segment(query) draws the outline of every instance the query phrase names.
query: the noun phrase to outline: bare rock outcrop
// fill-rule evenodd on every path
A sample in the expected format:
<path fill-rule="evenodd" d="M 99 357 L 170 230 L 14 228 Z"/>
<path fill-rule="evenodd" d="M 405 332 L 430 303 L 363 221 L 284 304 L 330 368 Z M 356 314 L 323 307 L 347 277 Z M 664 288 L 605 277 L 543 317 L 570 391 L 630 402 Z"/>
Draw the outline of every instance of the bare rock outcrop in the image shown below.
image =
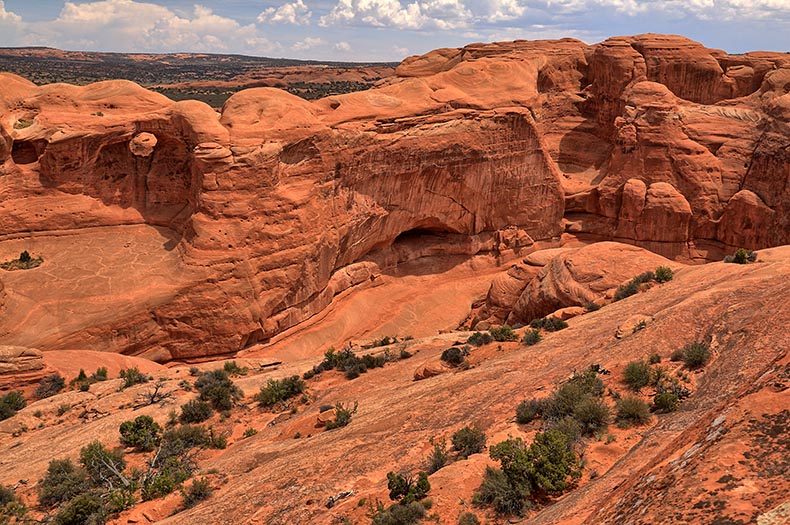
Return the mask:
<path fill-rule="evenodd" d="M 558 310 L 574 306 L 578 307 L 600 299 L 609 291 L 642 272 L 655 270 L 658 265 L 672 266 L 677 264 L 639 247 L 611 242 L 600 242 L 576 250 L 566 251 L 555 257 L 527 284 L 524 290 L 512 306 L 512 310 L 507 318 L 508 323 L 527 323 L 536 318 L 543 317 Z"/>
<path fill-rule="evenodd" d="M 509 261 L 536 242 L 555 240 L 564 232 L 637 244 L 673 259 L 714 259 L 738 246 L 754 249 L 790 242 L 787 135 L 790 118 L 790 58 L 784 53 L 756 53 L 733 56 L 678 36 L 643 35 L 613 38 L 593 46 L 572 39 L 475 44 L 408 58 L 378 88 L 309 102 L 274 88 L 250 88 L 231 97 L 219 113 L 197 101 L 175 102 L 124 80 L 79 87 L 59 84 L 40 87 L 13 75 L 0 74 L 0 242 L 29 238 L 34 231 L 46 263 L 35 275 L 57 278 L 46 269 L 55 237 L 123 227 L 133 252 L 132 225 L 155 227 L 164 238 L 160 252 L 133 254 L 166 262 L 152 273 L 169 277 L 168 283 L 124 288 L 127 307 L 100 311 L 77 326 L 47 335 L 28 320 L 12 329 L 35 347 L 107 349 L 164 360 L 229 354 L 269 339 L 326 308 L 336 295 L 406 261 L 438 256 L 489 253 Z M 492 294 L 490 320 L 497 321 L 528 276 L 502 277 Z M 4 283 L 8 292 L 33 286 L 28 272 Z M 122 264 L 102 270 L 109 291 L 124 268 Z M 21 294 L 8 293 L 6 307 L 18 307 Z M 45 303 L 32 297 L 30 307 Z"/>

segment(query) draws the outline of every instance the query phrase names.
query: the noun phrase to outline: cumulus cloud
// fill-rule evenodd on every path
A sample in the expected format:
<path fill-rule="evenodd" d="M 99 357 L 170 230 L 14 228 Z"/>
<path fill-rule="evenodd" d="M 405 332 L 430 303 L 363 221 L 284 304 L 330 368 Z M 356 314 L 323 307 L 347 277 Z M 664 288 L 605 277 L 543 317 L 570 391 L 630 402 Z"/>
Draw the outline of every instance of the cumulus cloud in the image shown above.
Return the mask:
<path fill-rule="evenodd" d="M 11 38 L 3 34 L 4 45 L 48 45 L 68 49 L 91 49 L 117 51 L 184 51 L 221 52 L 226 51 L 269 52 L 280 48 L 279 44 L 270 41 L 261 35 L 254 25 L 242 25 L 236 20 L 218 15 L 211 9 L 202 5 L 195 5 L 190 16 L 180 16 L 168 8 L 156 4 L 131 0 L 100 0 L 86 3 L 66 2 L 55 20 L 26 24 L 29 33 L 22 38 Z M 0 28 L 8 14 L 0 1 Z"/>
<path fill-rule="evenodd" d="M 351 51 L 352 47 L 351 46 L 348 42 L 343 41 L 339 42 L 338 42 L 333 46 L 335 50 L 341 51 L 343 52 L 347 52 Z"/>
<path fill-rule="evenodd" d="M 258 15 L 257 20 L 259 23 L 303 25 L 310 24 L 312 13 L 302 0 L 297 0 L 294 2 L 286 3 L 277 8 L 271 7 L 264 10 Z"/>
<path fill-rule="evenodd" d="M 299 52 L 326 46 L 327 42 L 321 38 L 313 37 L 307 37 L 297 42 L 291 46 L 291 49 Z"/>
<path fill-rule="evenodd" d="M 464 28 L 469 26 L 473 18 L 473 14 L 461 0 L 426 0 L 403 4 L 398 0 L 339 0 L 328 14 L 320 18 L 319 25 L 323 27 L 335 25 L 348 25 L 367 26 L 417 30 L 422 29 L 434 29 L 447 30 Z"/>

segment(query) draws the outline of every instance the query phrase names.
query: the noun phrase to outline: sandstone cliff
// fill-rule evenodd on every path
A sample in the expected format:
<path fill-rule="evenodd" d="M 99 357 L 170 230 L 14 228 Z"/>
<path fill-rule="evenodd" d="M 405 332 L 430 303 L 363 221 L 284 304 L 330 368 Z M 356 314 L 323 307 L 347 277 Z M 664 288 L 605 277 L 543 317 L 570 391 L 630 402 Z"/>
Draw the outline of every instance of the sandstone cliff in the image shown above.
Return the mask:
<path fill-rule="evenodd" d="M 645 35 L 610 39 L 593 47 L 576 40 L 474 44 L 461 49 L 445 49 L 405 60 L 394 77 L 376 89 L 308 102 L 270 87 L 246 90 L 229 99 L 219 114 L 197 101 L 175 102 L 122 80 L 84 86 L 36 86 L 10 74 L 0 75 L 0 211 L 0 255 L 9 256 L 32 243 L 46 262 L 40 269 L 2 278 L 13 319 L 0 324 L 0 341 L 37 347 L 106 349 L 164 360 L 231 354 L 272 337 L 323 310 L 339 292 L 365 284 L 403 261 L 439 255 L 489 253 L 506 260 L 526 251 L 533 242 L 557 240 L 562 232 L 633 242 L 672 259 L 714 259 L 736 246 L 758 248 L 790 242 L 787 138 L 790 124 L 790 58 L 782 54 L 760 53 L 732 56 L 676 36 Z M 63 276 L 87 270 L 83 286 L 76 290 Z M 91 256 L 116 242 L 125 250 Z M 61 290 L 46 297 L 45 289 Z"/>

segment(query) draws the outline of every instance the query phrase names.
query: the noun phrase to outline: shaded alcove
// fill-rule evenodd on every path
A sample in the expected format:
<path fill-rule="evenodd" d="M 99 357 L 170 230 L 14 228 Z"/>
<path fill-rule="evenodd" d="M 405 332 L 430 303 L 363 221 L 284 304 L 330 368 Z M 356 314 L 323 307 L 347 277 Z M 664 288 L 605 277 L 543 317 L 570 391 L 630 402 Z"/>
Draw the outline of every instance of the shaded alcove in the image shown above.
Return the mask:
<path fill-rule="evenodd" d="M 18 165 L 25 165 L 37 162 L 46 147 L 47 142 L 44 140 L 33 140 L 29 141 L 14 141 L 12 148 L 12 160 Z"/>

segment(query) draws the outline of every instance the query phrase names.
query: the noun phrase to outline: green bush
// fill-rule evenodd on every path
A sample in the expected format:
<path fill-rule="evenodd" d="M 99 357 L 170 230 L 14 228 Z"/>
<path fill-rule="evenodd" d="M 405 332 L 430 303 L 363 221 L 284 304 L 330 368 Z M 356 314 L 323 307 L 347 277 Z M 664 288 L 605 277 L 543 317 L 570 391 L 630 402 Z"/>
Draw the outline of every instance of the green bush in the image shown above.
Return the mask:
<path fill-rule="evenodd" d="M 648 404 L 641 399 L 635 396 L 625 396 L 617 401 L 616 406 L 616 414 L 615 419 L 618 426 L 625 428 L 647 424 L 651 418 Z"/>
<path fill-rule="evenodd" d="M 41 380 L 34 393 L 34 396 L 39 399 L 47 398 L 56 395 L 64 389 L 66 385 L 65 379 L 57 373 L 46 377 Z"/>
<path fill-rule="evenodd" d="M 483 431 L 476 427 L 465 426 L 453 434 L 451 440 L 453 449 L 459 453 L 459 456 L 465 459 L 470 455 L 478 453 L 484 450 L 486 442 L 486 437 Z"/>
<path fill-rule="evenodd" d="M 44 477 L 40 482 L 38 487 L 39 503 L 45 507 L 50 507 L 70 500 L 76 496 L 89 490 L 90 486 L 86 472 L 82 469 L 75 466 L 69 458 L 60 460 L 51 460 Z"/>
<path fill-rule="evenodd" d="M 707 344 L 695 342 L 685 346 L 683 350 L 683 360 L 684 364 L 688 369 L 693 370 L 704 367 L 707 364 L 711 357 L 710 349 Z"/>
<path fill-rule="evenodd" d="M 490 328 L 489 333 L 494 341 L 501 342 L 514 341 L 518 340 L 518 336 L 513 330 L 511 326 L 507 325 L 503 325 L 503 326 L 495 328 Z"/>
<path fill-rule="evenodd" d="M 636 392 L 650 384 L 651 378 L 651 370 L 649 365 L 642 360 L 629 362 L 624 369 L 623 374 L 623 380 L 628 387 Z"/>
<path fill-rule="evenodd" d="M 87 473 L 90 480 L 95 486 L 105 485 L 112 488 L 125 480 L 123 473 L 126 466 L 122 450 L 113 450 L 107 449 L 99 440 L 94 440 L 80 450 L 80 463 Z"/>
<path fill-rule="evenodd" d="M 661 413 L 665 413 L 674 412 L 677 408 L 679 404 L 679 396 L 670 392 L 662 392 L 655 395 L 653 399 L 653 403 L 656 410 Z"/>
<path fill-rule="evenodd" d="M 203 478 L 199 480 L 194 480 L 183 492 L 183 502 L 185 508 L 191 508 L 210 497 L 212 490 L 210 483 L 208 479 Z"/>
<path fill-rule="evenodd" d="M 75 497 L 59 510 L 54 519 L 54 525 L 99 525 L 105 523 L 106 518 L 106 514 L 99 495 L 92 493 L 84 493 Z"/>
<path fill-rule="evenodd" d="M 424 499 L 431 487 L 426 472 L 419 472 L 417 479 L 408 473 L 404 474 L 390 472 L 387 474 L 389 494 L 389 498 L 394 501 L 398 501 L 402 504 L 406 504 Z"/>
<path fill-rule="evenodd" d="M 173 492 L 177 486 L 176 480 L 169 474 L 161 474 L 148 479 L 143 485 L 141 491 L 141 496 L 143 501 L 147 501 L 165 496 Z"/>
<path fill-rule="evenodd" d="M 587 312 L 591 312 L 599 310 L 602 307 L 598 304 L 593 302 L 585 302 L 584 307 Z"/>
<path fill-rule="evenodd" d="M 648 360 L 648 364 L 653 365 L 653 364 L 657 364 L 661 362 L 661 355 L 657 353 L 654 353 L 649 356 Z"/>
<path fill-rule="evenodd" d="M 219 369 L 201 373 L 195 383 L 195 387 L 199 393 L 199 399 L 210 403 L 215 410 L 219 411 L 230 410 L 235 404 L 239 400 L 243 397 L 243 393 L 229 378 L 227 374 L 224 370 Z"/>
<path fill-rule="evenodd" d="M 354 413 L 356 413 L 358 406 L 356 402 L 352 408 L 341 403 L 337 403 L 335 406 L 335 419 L 326 423 L 326 429 L 331 430 L 347 426 L 350 422 Z"/>
<path fill-rule="evenodd" d="M 382 355 L 376 356 L 368 354 L 360 358 L 348 347 L 337 353 L 332 346 L 324 355 L 323 361 L 317 365 L 311 370 L 303 374 L 303 379 L 307 380 L 324 371 L 333 370 L 344 372 L 345 377 L 350 380 L 355 378 L 373 368 L 383 367 L 387 361 L 386 355 Z"/>
<path fill-rule="evenodd" d="M 479 347 L 493 342 L 493 337 L 489 333 L 483 332 L 474 332 L 467 340 L 468 344 Z"/>
<path fill-rule="evenodd" d="M 463 362 L 464 358 L 464 354 L 461 349 L 456 347 L 452 347 L 443 351 L 441 355 L 440 359 L 445 362 L 452 366 L 458 366 Z"/>
<path fill-rule="evenodd" d="M 199 423 L 207 420 L 211 418 L 213 411 L 211 405 L 204 401 L 197 399 L 188 402 L 181 406 L 181 412 L 179 416 L 179 421 L 182 423 Z"/>
<path fill-rule="evenodd" d="M 524 334 L 522 339 L 522 343 L 526 344 L 527 346 L 531 346 L 536 344 L 541 341 L 542 337 L 541 332 L 537 329 L 527 329 Z"/>
<path fill-rule="evenodd" d="M 446 440 L 435 441 L 432 438 L 431 443 L 433 446 L 432 450 L 428 457 L 428 461 L 427 470 L 428 474 L 433 474 L 442 468 L 447 464 L 449 455 L 448 453 Z"/>
<path fill-rule="evenodd" d="M 223 369 L 228 375 L 233 376 L 242 376 L 248 373 L 248 367 L 239 367 L 235 360 L 224 362 Z"/>
<path fill-rule="evenodd" d="M 292 398 L 304 392 L 306 388 L 306 384 L 296 374 L 279 380 L 269 379 L 266 385 L 261 387 L 260 391 L 254 396 L 254 400 L 264 407 L 271 407 L 282 401 Z"/>
<path fill-rule="evenodd" d="M 618 286 L 613 299 L 614 301 L 618 301 L 634 295 L 639 292 L 642 283 L 632 280 L 627 283 L 623 285 Z"/>
<path fill-rule="evenodd" d="M 559 386 L 549 397 L 545 404 L 543 414 L 546 419 L 554 421 L 558 421 L 568 416 L 573 416 L 575 411 L 576 406 L 584 400 L 591 397 L 600 397 L 603 393 L 604 387 L 603 383 L 598 376 L 596 371 L 592 367 L 580 374 L 576 374 L 569 380 L 565 383 Z"/>
<path fill-rule="evenodd" d="M 498 514 L 509 515 L 522 515 L 527 505 L 529 494 L 528 483 L 512 483 L 502 469 L 487 466 L 481 485 L 474 493 L 473 501 L 476 505 L 491 506 Z"/>
<path fill-rule="evenodd" d="M 756 261 L 757 256 L 756 252 L 740 248 L 732 255 L 725 256 L 724 261 L 725 263 L 746 264 Z"/>
<path fill-rule="evenodd" d="M 22 392 L 16 391 L 12 391 L 0 397 L 0 421 L 7 419 L 15 415 L 20 410 L 26 406 L 26 401 Z"/>
<path fill-rule="evenodd" d="M 607 427 L 610 420 L 609 408 L 600 398 L 588 397 L 576 404 L 574 408 L 573 417 L 579 424 L 583 435 L 597 435 L 604 431 Z"/>
<path fill-rule="evenodd" d="M 377 501 L 375 507 L 371 505 L 368 515 L 371 519 L 371 525 L 415 525 L 421 522 L 426 517 L 427 511 L 430 506 L 430 500 L 416 501 L 406 504 L 396 503 L 385 509 L 383 502 Z"/>
<path fill-rule="evenodd" d="M 516 408 L 516 421 L 520 424 L 526 424 L 542 416 L 546 407 L 546 400 L 538 400 L 533 398 L 531 399 L 522 401 Z"/>
<path fill-rule="evenodd" d="M 143 384 L 148 382 L 149 380 L 148 376 L 139 371 L 138 367 L 132 367 L 128 369 L 122 369 L 120 372 L 120 378 L 124 380 L 124 384 L 120 387 L 123 389 L 128 388 L 137 384 Z"/>
<path fill-rule="evenodd" d="M 120 441 L 124 446 L 131 447 L 138 451 L 146 452 L 153 451 L 160 442 L 162 429 L 150 416 L 139 416 L 133 421 L 125 421 L 120 425 L 119 430 L 121 436 Z"/>
<path fill-rule="evenodd" d="M 534 329 L 543 329 L 549 332 L 555 332 L 564 329 L 568 327 L 568 323 L 566 321 L 553 317 L 544 317 L 539 319 L 535 319 L 530 322 L 530 327 Z"/>
<path fill-rule="evenodd" d="M 480 525 L 480 521 L 476 515 L 470 512 L 466 512 L 459 516 L 459 520 L 458 525 Z"/>
<path fill-rule="evenodd" d="M 685 356 L 685 349 L 681 348 L 676 350 L 671 353 L 670 357 L 670 361 L 673 362 L 683 361 L 683 360 Z"/>
<path fill-rule="evenodd" d="M 662 266 L 658 266 L 655 271 L 655 280 L 660 283 L 671 281 L 673 279 L 674 275 L 673 271 L 668 267 Z"/>
<path fill-rule="evenodd" d="M 565 435 L 569 444 L 574 444 L 580 441 L 583 434 L 582 424 L 572 416 L 566 416 L 566 417 L 557 421 L 553 421 L 549 422 L 548 429 L 557 431 Z"/>

